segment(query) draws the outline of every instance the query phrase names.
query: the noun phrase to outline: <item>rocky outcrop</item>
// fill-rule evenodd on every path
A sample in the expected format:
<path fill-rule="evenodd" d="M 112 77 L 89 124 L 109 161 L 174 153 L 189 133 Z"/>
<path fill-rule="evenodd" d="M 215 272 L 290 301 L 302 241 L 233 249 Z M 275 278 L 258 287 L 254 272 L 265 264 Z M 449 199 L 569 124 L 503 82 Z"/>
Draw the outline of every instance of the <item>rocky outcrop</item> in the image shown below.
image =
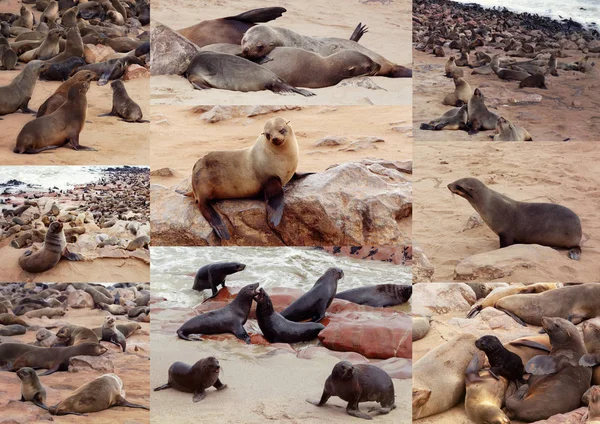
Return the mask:
<path fill-rule="evenodd" d="M 412 298 L 412 313 L 417 315 L 444 314 L 451 311 L 464 310 L 469 310 L 476 300 L 476 296 L 473 290 L 467 284 L 458 283 L 456 284 L 416 284 L 413 289 L 415 294 Z"/>
<path fill-rule="evenodd" d="M 431 282 L 431 279 L 435 271 L 433 266 L 421 248 L 417 246 L 413 245 L 412 247 L 413 261 L 412 271 L 413 275 L 413 282 Z"/>
<path fill-rule="evenodd" d="M 75 308 L 94 308 L 95 304 L 93 299 L 91 295 L 82 290 L 76 290 L 72 292 L 68 295 L 67 303 L 68 307 Z"/>
<path fill-rule="evenodd" d="M 151 75 L 169 75 L 173 74 L 180 75 L 185 72 L 194 55 L 199 51 L 199 47 L 166 26 L 157 22 L 152 24 L 151 35 L 151 51 L 150 55 L 151 59 Z"/>

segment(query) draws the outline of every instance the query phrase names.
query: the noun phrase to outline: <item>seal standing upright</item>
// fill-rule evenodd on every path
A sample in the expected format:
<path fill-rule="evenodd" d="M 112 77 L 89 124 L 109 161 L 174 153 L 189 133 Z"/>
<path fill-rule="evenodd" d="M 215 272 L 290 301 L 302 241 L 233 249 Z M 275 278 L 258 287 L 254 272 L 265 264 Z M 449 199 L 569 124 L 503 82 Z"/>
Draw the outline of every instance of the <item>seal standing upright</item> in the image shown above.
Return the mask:
<path fill-rule="evenodd" d="M 136 102 L 131 99 L 126 90 L 124 83 L 120 80 L 116 80 L 111 83 L 111 87 L 113 91 L 113 103 L 111 112 L 105 115 L 99 115 L 103 116 L 109 115 L 121 117 L 126 122 L 138 123 L 149 122 L 148 120 L 142 120 L 143 116 L 141 108 Z"/>
<path fill-rule="evenodd" d="M 9 85 L 0 87 L 0 115 L 11 114 L 21 109 L 23 113 L 36 113 L 29 109 L 28 105 L 38 78 L 40 74 L 49 68 L 49 65 L 41 61 L 36 60 L 28 63 L 25 67 L 12 81 Z"/>
<path fill-rule="evenodd" d="M 45 405 L 46 397 L 46 391 L 41 383 L 37 374 L 32 368 L 26 367 L 17 370 L 17 375 L 21 382 L 21 401 L 30 401 L 36 405 L 44 409 L 48 409 Z"/>
<path fill-rule="evenodd" d="M 476 347 L 486 353 L 490 366 L 490 373 L 494 378 L 505 377 L 509 382 L 514 381 L 523 382 L 524 367 L 521 358 L 516 354 L 507 350 L 496 336 L 489 335 L 479 338 L 475 343 Z"/>
<path fill-rule="evenodd" d="M 495 129 L 498 121 L 498 116 L 488 110 L 484 102 L 484 96 L 482 92 L 479 88 L 476 88 L 473 95 L 469 100 L 467 109 L 468 113 L 468 124 L 472 131 L 489 130 Z"/>
<path fill-rule="evenodd" d="M 116 328 L 115 323 L 115 318 L 111 316 L 107 316 L 102 326 L 102 335 L 101 340 L 110 342 L 116 345 L 121 347 L 123 352 L 127 351 L 126 350 L 126 339 L 124 335 Z"/>
<path fill-rule="evenodd" d="M 59 86 L 56 90 L 39 108 L 36 117 L 38 118 L 54 112 L 67 101 L 69 89 L 76 83 L 84 81 L 90 81 L 94 79 L 95 75 L 92 71 L 79 71 L 65 82 Z"/>
<path fill-rule="evenodd" d="M 213 292 L 211 298 L 217 296 L 217 287 L 220 285 L 225 288 L 225 281 L 227 276 L 244 270 L 247 265 L 235 262 L 223 262 L 219 263 L 211 264 L 204 266 L 197 271 L 192 289 L 199 291 L 209 289 Z"/>

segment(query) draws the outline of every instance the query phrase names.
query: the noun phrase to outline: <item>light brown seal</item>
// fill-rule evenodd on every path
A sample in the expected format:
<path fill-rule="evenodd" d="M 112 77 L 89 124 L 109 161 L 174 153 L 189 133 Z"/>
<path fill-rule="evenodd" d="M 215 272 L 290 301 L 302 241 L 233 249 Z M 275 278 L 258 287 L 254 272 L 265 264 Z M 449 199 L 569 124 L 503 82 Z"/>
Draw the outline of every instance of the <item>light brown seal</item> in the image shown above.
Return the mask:
<path fill-rule="evenodd" d="M 78 26 L 76 26 L 69 29 L 67 33 L 66 45 L 64 51 L 60 53 L 52 58 L 46 61 L 46 63 L 56 63 L 64 61 L 73 57 L 80 57 L 80 58 L 84 56 L 84 46 Z"/>
<path fill-rule="evenodd" d="M 38 318 L 45 317 L 52 318 L 56 316 L 64 316 L 66 312 L 62 309 L 56 308 L 42 308 L 25 313 L 24 316 L 28 318 Z"/>
<path fill-rule="evenodd" d="M 465 384 L 466 388 L 465 407 L 468 418 L 477 424 L 509 424 L 510 420 L 501 409 L 503 404 L 505 392 L 508 384 L 507 380 L 503 377 L 495 378 L 488 370 L 480 371 L 481 368 L 479 354 L 475 354 L 465 372 Z"/>
<path fill-rule="evenodd" d="M 464 104 L 468 104 L 469 101 L 472 96 L 472 90 L 468 82 L 461 78 L 455 77 L 453 80 L 455 85 L 455 89 L 453 93 L 447 94 L 442 102 L 445 105 L 456 106 L 460 107 Z"/>
<path fill-rule="evenodd" d="M 514 125 L 503 117 L 499 117 L 497 122 L 496 131 L 497 132 L 493 137 L 493 141 L 531 141 L 533 140 L 531 136 L 525 128 Z"/>
<path fill-rule="evenodd" d="M 134 123 L 146 123 L 151 121 L 141 119 L 143 118 L 142 110 L 139 105 L 131 99 L 126 90 L 124 83 L 120 80 L 116 80 L 111 83 L 111 87 L 113 91 L 112 108 L 111 112 L 99 116 L 116 116 L 121 117 L 123 121 Z"/>
<path fill-rule="evenodd" d="M 482 92 L 479 88 L 476 88 L 473 95 L 468 102 L 468 127 L 474 132 L 486 130 L 492 130 L 496 128 L 497 122 L 499 117 L 488 110 L 484 102 L 484 96 Z"/>
<path fill-rule="evenodd" d="M 126 350 L 126 339 L 124 335 L 117 329 L 115 323 L 117 322 L 113 316 L 107 316 L 102 326 L 102 334 L 101 341 L 107 341 L 121 347 L 123 352 L 127 351 Z"/>
<path fill-rule="evenodd" d="M 85 327 L 76 325 L 67 325 L 60 328 L 56 335 L 58 338 L 63 339 L 66 346 L 72 346 L 88 342 L 94 343 L 98 343 L 99 339 L 96 335 L 94 331 Z"/>
<path fill-rule="evenodd" d="M 420 130 L 432 130 L 436 131 L 445 130 L 466 130 L 467 128 L 468 116 L 467 105 L 462 105 L 464 106 L 454 108 L 444 113 L 441 117 L 420 125 Z"/>
<path fill-rule="evenodd" d="M 498 287 L 494 289 L 486 296 L 475 303 L 467 315 L 467 318 L 473 318 L 482 310 L 488 307 L 494 307 L 499 300 L 505 297 L 516 294 L 525 294 L 540 293 L 558 288 L 557 283 L 538 283 L 525 286 L 513 285 L 506 287 Z"/>
<path fill-rule="evenodd" d="M 214 357 L 208 357 L 198 361 L 192 366 L 182 362 L 176 362 L 171 365 L 168 371 L 168 382 L 154 389 L 154 391 L 158 391 L 170 388 L 184 392 L 193 393 L 193 402 L 198 402 L 206 397 L 206 389 L 212 386 L 219 391 L 228 387 L 219 380 L 220 368 L 219 361 Z"/>
<path fill-rule="evenodd" d="M 464 71 L 456 65 L 455 60 L 457 59 L 453 56 L 450 56 L 446 62 L 445 65 L 445 74 L 447 77 L 456 78 L 462 78 L 464 75 Z"/>
<path fill-rule="evenodd" d="M 545 83 L 545 77 L 542 73 L 538 74 L 532 75 L 522 80 L 519 85 L 519 88 L 531 87 L 536 88 L 547 89 L 547 87 Z"/>
<path fill-rule="evenodd" d="M 39 108 L 36 117 L 41 117 L 54 112 L 68 99 L 68 91 L 75 83 L 85 81 L 92 81 L 96 76 L 93 72 L 84 70 L 78 72 L 59 86 L 56 90 Z"/>
<path fill-rule="evenodd" d="M 0 87 L 0 115 L 13 113 L 20 109 L 25 113 L 36 113 L 29 109 L 28 105 L 38 78 L 41 72 L 47 70 L 50 66 L 41 61 L 32 61 L 26 65 L 24 69 L 17 75 L 9 85 Z"/>
<path fill-rule="evenodd" d="M 46 397 L 46 391 L 41 383 L 37 374 L 33 368 L 25 367 L 17 370 L 17 375 L 21 382 L 21 397 L 20 401 L 30 401 L 36 405 L 44 409 L 48 409 L 45 405 Z"/>
<path fill-rule="evenodd" d="M 44 272 L 52 268 L 57 265 L 61 258 L 73 261 L 78 261 L 83 259 L 80 255 L 69 252 L 66 245 L 66 241 L 63 229 L 63 224 L 59 222 L 53 222 L 49 226 L 44 243 L 41 249 L 35 252 L 28 250 L 19 258 L 19 265 L 26 271 L 34 273 Z"/>

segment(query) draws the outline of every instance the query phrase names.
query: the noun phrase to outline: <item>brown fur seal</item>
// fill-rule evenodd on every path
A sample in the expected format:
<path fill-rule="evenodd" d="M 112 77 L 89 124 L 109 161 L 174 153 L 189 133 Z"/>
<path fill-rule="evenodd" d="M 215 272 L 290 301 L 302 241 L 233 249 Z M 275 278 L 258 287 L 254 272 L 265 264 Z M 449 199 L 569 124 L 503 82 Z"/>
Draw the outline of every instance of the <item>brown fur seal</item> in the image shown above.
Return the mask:
<path fill-rule="evenodd" d="M 168 383 L 155 388 L 154 391 L 158 391 L 170 388 L 189 393 L 193 393 L 193 402 L 198 402 L 206 397 L 206 389 L 212 386 L 219 391 L 228 387 L 219 380 L 220 368 L 219 361 L 214 357 L 208 357 L 200 360 L 191 366 L 182 362 L 176 362 L 171 365 L 168 371 Z"/>
<path fill-rule="evenodd" d="M 78 26 L 77 28 L 76 26 L 69 29 L 67 33 L 67 38 L 66 43 L 65 50 L 54 57 L 46 61 L 46 63 L 51 63 L 53 64 L 64 61 L 73 57 L 80 57 L 80 58 L 84 56 L 84 46 Z"/>
<path fill-rule="evenodd" d="M 24 320 L 12 314 L 8 313 L 4 313 L 0 314 L 0 324 L 5 325 L 16 325 L 14 324 L 21 325 L 27 327 L 29 326 Z"/>
<path fill-rule="evenodd" d="M 520 357 L 516 354 L 506 349 L 497 337 L 492 335 L 487 335 L 478 339 L 475 343 L 476 347 L 484 352 L 488 359 L 490 366 L 490 374 L 496 378 L 503 377 L 510 382 L 514 381 L 523 383 L 524 366 Z"/>
<path fill-rule="evenodd" d="M 22 27 L 31 30 L 33 29 L 34 18 L 32 12 L 23 5 L 20 10 L 20 15 L 18 19 L 11 25 L 14 27 Z"/>
<path fill-rule="evenodd" d="M 408 301 L 412 294 L 412 285 L 400 284 L 381 284 L 379 285 L 356 288 L 337 293 L 334 298 L 343 299 L 357 304 L 375 307 L 387 307 L 400 305 Z"/>
<path fill-rule="evenodd" d="M 20 154 L 35 154 L 47 150 L 59 148 L 69 143 L 73 150 L 80 150 L 95 151 L 95 149 L 79 144 L 79 136 L 84 127 L 87 114 L 87 98 L 86 94 L 90 85 L 88 81 L 76 82 L 69 90 L 67 100 L 54 112 L 36 119 L 25 124 L 18 136 L 16 145 L 13 151 Z"/>
<path fill-rule="evenodd" d="M 445 112 L 442 116 L 427 123 L 423 123 L 419 126 L 421 130 L 433 130 L 437 131 L 444 130 L 466 130 L 467 128 L 468 116 L 467 105 L 463 105 L 462 107 L 457 107 Z"/>
<path fill-rule="evenodd" d="M 561 205 L 546 203 L 532 203 L 516 201 L 488 188 L 484 183 L 474 178 L 463 178 L 448 185 L 448 189 L 453 193 L 465 198 L 478 213 L 491 230 L 499 236 L 501 248 L 516 244 L 538 244 L 558 248 L 565 248 L 569 249 L 568 257 L 577 261 L 581 253 L 580 245 L 582 234 L 580 219 L 573 211 Z"/>
<path fill-rule="evenodd" d="M 579 407 L 582 396 L 590 386 L 592 370 L 578 365 L 579 360 L 586 352 L 582 337 L 575 325 L 564 319 L 544 317 L 542 321 L 543 328 L 549 335 L 552 347 L 550 355 L 536 356 L 526 364 L 526 371 L 533 374 L 525 385 L 521 386 L 513 395 L 506 398 L 507 415 L 511 418 L 529 422 L 547 419 L 553 415 L 566 413 Z M 547 293 L 555 293 L 557 290 Z"/>
<path fill-rule="evenodd" d="M 262 64 L 262 65 L 294 87 L 319 88 L 332 86 L 347 78 L 376 75 L 379 71 L 380 65 L 364 54 L 353 50 L 343 50 L 324 57 L 303 49 L 291 47 L 278 47 L 269 53 L 270 60 Z"/>
<path fill-rule="evenodd" d="M 281 16 L 287 9 L 280 7 L 266 7 L 247 11 L 238 15 L 212 20 L 206 20 L 192 26 L 181 29 L 176 31 L 199 47 L 217 43 L 221 43 L 240 44 L 243 36 L 246 31 L 257 23 L 262 23 L 274 20 Z"/>
<path fill-rule="evenodd" d="M 42 375 L 49 375 L 58 371 L 67 371 L 70 358 L 83 355 L 95 356 L 99 356 L 107 352 L 108 349 L 97 343 L 83 343 L 75 346 L 43 348 L 44 347 L 28 346 L 33 349 L 19 356 L 13 363 L 13 369 L 18 370 L 24 367 L 30 367 L 36 369 L 48 369 Z"/>
<path fill-rule="evenodd" d="M 581 358 L 579 363 L 581 366 L 594 367 L 600 365 L 600 317 L 586 321 L 582 325 L 582 332 L 587 353 Z M 594 380 L 595 378 L 596 372 L 594 372 Z"/>
<path fill-rule="evenodd" d="M 124 75 L 128 65 L 135 64 L 142 66 L 144 64 L 136 56 L 126 56 L 119 58 L 113 59 L 102 62 L 89 64 L 76 69 L 77 71 L 86 70 L 93 71 L 98 77 L 98 85 L 101 86 L 106 85 L 109 81 L 118 80 Z"/>
<path fill-rule="evenodd" d="M 346 412 L 352 416 L 365 419 L 373 419 L 370 415 L 359 411 L 359 403 L 372 401 L 380 403 L 381 407 L 372 407 L 369 411 L 376 411 L 380 414 L 386 414 L 396 408 L 395 401 L 394 386 L 391 378 L 385 371 L 373 365 L 361 364 L 354 365 L 347 361 L 341 361 L 334 366 L 331 375 L 327 378 L 321 399 L 318 401 L 307 399 L 309 403 L 319 406 L 324 405 L 331 396 L 336 396 L 348 402 Z"/>
<path fill-rule="evenodd" d="M 2 62 L 3 69 L 8 70 L 14 70 L 18 61 L 18 57 L 16 53 L 12 49 L 8 47 L 8 48 L 4 49 L 3 53 L 2 53 L 0 58 Z"/>
<path fill-rule="evenodd" d="M 40 23 L 47 23 L 49 24 L 56 21 L 59 16 L 59 7 L 58 2 L 53 0 L 53 1 L 48 2 L 48 6 L 44 9 L 42 14 L 40 17 Z"/>
<path fill-rule="evenodd" d="M 479 355 L 475 354 L 465 372 L 465 383 L 466 389 L 465 406 L 465 410 L 470 420 L 477 424 L 509 424 L 510 420 L 504 413 L 501 408 L 503 403 L 505 392 L 508 384 L 506 379 L 502 377 L 496 378 L 488 370 L 480 371 Z"/>
<path fill-rule="evenodd" d="M 49 330 L 42 328 L 36 334 L 36 342 L 33 344 L 36 346 L 47 347 L 51 347 L 56 343 L 57 339 L 56 335 Z"/>
<path fill-rule="evenodd" d="M 147 235 L 142 235 L 131 241 L 125 248 L 125 250 L 131 251 L 135 251 L 137 249 L 145 248 L 147 249 L 149 245 L 150 241 L 150 239 Z M 141 122 L 143 121 L 138 121 Z M 148 122 L 150 121 L 145 121 Z"/>
<path fill-rule="evenodd" d="M 59 222 L 53 222 L 49 226 L 44 243 L 41 249 L 35 252 L 28 250 L 19 258 L 19 265 L 26 271 L 34 273 L 44 272 L 52 268 L 57 265 L 61 258 L 64 258 L 71 261 L 79 261 L 83 259 L 80 255 L 69 252 L 66 245 L 66 241 L 63 229 L 63 224 Z"/>
<path fill-rule="evenodd" d="M 0 325 L 0 336 L 8 336 L 21 335 L 26 333 L 27 331 L 27 327 L 21 325 L 15 324 L 11 325 L 5 326 L 4 325 Z"/>
<path fill-rule="evenodd" d="M 474 131 L 492 130 L 496 128 L 497 123 L 499 116 L 489 111 L 485 105 L 484 100 L 484 96 L 480 89 L 476 88 L 473 95 L 468 102 L 468 126 Z"/>
<path fill-rule="evenodd" d="M 468 104 L 469 101 L 472 96 L 472 90 L 470 86 L 466 81 L 461 78 L 454 78 L 455 90 L 454 92 L 447 95 L 442 102 L 445 105 L 457 106 L 459 107 L 464 104 Z"/>
<path fill-rule="evenodd" d="M 490 65 L 492 69 L 500 79 L 508 80 L 512 80 L 523 81 L 531 75 L 529 73 L 522 70 L 509 69 L 505 68 L 501 68 L 499 64 L 499 58 L 496 54 L 492 59 Z"/>
<path fill-rule="evenodd" d="M 586 416 L 582 417 L 582 423 L 589 424 L 600 424 L 600 385 L 593 385 L 586 393 L 588 400 L 588 406 L 587 419 L 585 422 Z"/>
<path fill-rule="evenodd" d="M 56 90 L 39 108 L 36 117 L 41 117 L 54 112 L 67 100 L 69 90 L 75 83 L 85 81 L 90 81 L 95 78 L 95 74 L 90 71 L 79 71 L 65 82 L 59 86 Z"/>
<path fill-rule="evenodd" d="M 447 77 L 456 78 L 462 78 L 464 75 L 464 71 L 461 69 L 457 67 L 455 62 L 456 58 L 454 56 L 450 56 L 446 62 L 445 67 L 445 74 Z"/>
<path fill-rule="evenodd" d="M 502 117 L 498 117 L 496 129 L 497 133 L 493 137 L 493 141 L 531 141 L 533 140 L 530 134 L 522 127 L 517 126 L 513 124 L 509 121 Z"/>
<path fill-rule="evenodd" d="M 235 262 L 222 262 L 204 266 L 197 271 L 194 280 L 192 288 L 194 290 L 200 291 L 209 289 L 213 292 L 211 298 L 216 296 L 218 292 L 217 288 L 220 285 L 225 288 L 225 280 L 227 276 L 244 270 L 247 265 Z"/>
<path fill-rule="evenodd" d="M 213 88 L 236 91 L 246 92 L 268 90 L 278 93 L 296 93 L 305 96 L 314 96 L 312 92 L 294 87 L 272 72 L 265 68 L 244 58 L 226 54 L 207 51 L 201 51 L 193 57 L 186 71 L 186 77 L 194 88 L 201 90 Z"/>
<path fill-rule="evenodd" d="M 101 340 L 109 342 L 121 347 L 123 352 L 127 351 L 126 350 L 126 339 L 124 335 L 117 329 L 115 324 L 116 320 L 113 316 L 106 316 L 104 322 L 102 326 L 102 335 Z"/>
<path fill-rule="evenodd" d="M 17 375 L 21 382 L 21 395 L 20 402 L 30 401 L 36 405 L 44 409 L 48 409 L 45 405 L 46 397 L 46 391 L 41 383 L 37 374 L 33 368 L 25 367 L 17 370 Z"/>
<path fill-rule="evenodd" d="M 26 53 L 22 55 L 20 59 L 25 62 L 28 62 L 32 60 L 48 60 L 55 56 L 59 54 L 60 49 L 59 46 L 59 42 L 62 32 L 62 31 L 58 29 L 54 29 L 49 31 L 41 45 L 36 49 Z"/>
<path fill-rule="evenodd" d="M 116 116 L 121 117 L 123 121 L 134 123 L 146 123 L 151 121 L 141 119 L 143 118 L 142 110 L 139 105 L 131 99 L 126 90 L 124 83 L 120 80 L 116 80 L 111 83 L 111 87 L 113 91 L 113 100 L 111 112 L 100 116 Z"/>
<path fill-rule="evenodd" d="M 87 413 L 98 412 L 114 406 L 121 406 L 134 408 L 149 409 L 145 406 L 128 402 L 124 397 L 123 382 L 116 374 L 105 374 L 81 386 L 66 398 L 54 406 L 49 408 L 49 412 L 53 415 L 64 415 L 68 413 Z"/>
<path fill-rule="evenodd" d="M 57 337 L 63 339 L 66 346 L 72 346 L 87 342 L 98 343 L 99 339 L 96 335 L 94 331 L 83 326 L 71 325 L 67 326 L 63 326 L 56 334 Z"/>
<path fill-rule="evenodd" d="M 116 325 L 117 330 L 121 332 L 127 339 L 134 333 L 138 330 L 142 328 L 140 324 L 132 322 L 128 322 L 128 323 Z M 97 327 L 92 330 L 99 339 L 102 337 L 102 327 Z"/>
<path fill-rule="evenodd" d="M 36 113 L 29 109 L 28 105 L 30 100 L 37 80 L 41 72 L 47 70 L 50 66 L 41 61 L 32 61 L 26 65 L 24 69 L 17 75 L 9 85 L 0 87 L 0 115 L 13 113 L 20 109 L 25 113 Z"/>
<path fill-rule="evenodd" d="M 25 313 L 25 317 L 30 318 L 39 318 L 44 317 L 52 318 L 56 316 L 65 316 L 65 311 L 61 309 L 55 308 L 43 308 L 39 309 Z"/>
<path fill-rule="evenodd" d="M 507 287 L 498 287 L 494 289 L 484 298 L 478 300 L 473 306 L 467 315 L 467 318 L 473 318 L 482 310 L 488 307 L 494 307 L 499 300 L 505 297 L 515 294 L 525 294 L 540 293 L 558 288 L 557 283 L 537 283 L 525 286 L 512 285 Z"/>
<path fill-rule="evenodd" d="M 354 50 L 364 54 L 380 65 L 380 68 L 376 75 L 394 78 L 407 77 L 412 77 L 412 70 L 389 61 L 380 55 L 368 49 L 355 41 L 351 40 L 332 37 L 324 38 L 305 36 L 285 28 L 260 25 L 248 29 L 241 40 L 243 56 L 254 60 L 265 58 L 276 47 L 294 47 L 310 51 L 325 57 L 346 49 Z"/>
<path fill-rule="evenodd" d="M 545 84 L 545 78 L 543 74 L 536 74 L 528 77 L 522 80 L 519 85 L 520 88 L 531 87 L 536 88 L 547 89 L 547 86 Z"/>
<path fill-rule="evenodd" d="M 298 144 L 292 128 L 288 121 L 280 117 L 270 119 L 265 123 L 264 130 L 258 137 L 253 146 L 239 150 L 210 152 L 196 162 L 192 174 L 192 191 L 184 195 L 193 196 L 203 216 L 221 239 L 229 240 L 230 236 L 226 226 L 221 217 L 211 204 L 212 200 L 225 199 L 252 198 L 262 192 L 266 200 L 268 221 L 274 226 L 278 226 L 282 218 L 284 206 L 283 186 L 292 179 L 296 171 L 299 153 Z"/>

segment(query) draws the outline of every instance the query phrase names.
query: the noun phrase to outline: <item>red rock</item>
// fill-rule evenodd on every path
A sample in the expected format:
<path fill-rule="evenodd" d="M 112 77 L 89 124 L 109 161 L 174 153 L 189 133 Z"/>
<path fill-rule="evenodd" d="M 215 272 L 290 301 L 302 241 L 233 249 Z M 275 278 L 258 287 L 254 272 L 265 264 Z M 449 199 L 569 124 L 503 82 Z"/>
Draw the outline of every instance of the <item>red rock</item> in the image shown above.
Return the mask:
<path fill-rule="evenodd" d="M 121 78 L 125 81 L 141 78 L 150 78 L 150 72 L 144 67 L 136 64 L 132 64 L 126 68 L 124 76 Z"/>
<path fill-rule="evenodd" d="M 387 372 L 392 378 L 403 379 L 412 379 L 412 360 L 403 358 L 390 358 L 383 361 L 371 363 L 375 365 Z"/>

